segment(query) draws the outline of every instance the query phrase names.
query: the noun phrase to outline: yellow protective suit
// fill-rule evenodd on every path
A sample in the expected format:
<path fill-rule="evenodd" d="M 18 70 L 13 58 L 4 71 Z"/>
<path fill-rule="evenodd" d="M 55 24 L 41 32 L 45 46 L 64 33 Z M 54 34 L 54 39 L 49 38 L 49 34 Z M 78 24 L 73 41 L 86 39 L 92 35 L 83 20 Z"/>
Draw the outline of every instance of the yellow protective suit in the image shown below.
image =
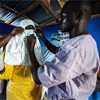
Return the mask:
<path fill-rule="evenodd" d="M 7 100 L 41 100 L 42 88 L 41 86 L 36 84 L 33 79 L 32 76 L 30 67 L 22 66 L 23 65 L 17 66 L 5 65 L 5 71 L 2 73 L 0 73 L 0 79 L 10 80 L 9 81 L 7 87 Z"/>

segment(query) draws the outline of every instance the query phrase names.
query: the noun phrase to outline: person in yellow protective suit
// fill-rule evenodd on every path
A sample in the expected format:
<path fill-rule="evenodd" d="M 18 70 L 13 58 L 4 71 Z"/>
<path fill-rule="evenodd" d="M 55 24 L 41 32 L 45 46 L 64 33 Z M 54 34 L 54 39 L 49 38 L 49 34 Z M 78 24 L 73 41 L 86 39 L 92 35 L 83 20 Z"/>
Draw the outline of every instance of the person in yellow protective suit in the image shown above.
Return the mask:
<path fill-rule="evenodd" d="M 17 66 L 5 65 L 5 72 L 1 74 L 0 75 L 0 79 L 3 79 L 10 80 L 7 87 L 7 100 L 40 100 L 41 96 L 41 87 L 35 83 L 35 82 L 32 77 L 31 71 L 32 70 L 28 69 L 27 70 L 24 74 L 23 70 L 24 71 L 26 66 L 22 66 L 21 64 L 21 66 Z"/>
<path fill-rule="evenodd" d="M 4 60 L 5 66 L 3 72 L 0 73 L 0 79 L 10 80 L 9 81 L 7 87 L 7 100 L 41 100 L 42 87 L 35 82 L 32 76 L 31 67 L 32 66 L 29 55 L 26 45 L 26 40 L 28 39 L 24 39 L 28 36 L 30 36 L 30 34 L 35 34 L 33 30 L 28 30 L 24 30 L 24 32 L 20 34 L 18 34 L 10 39 L 7 45 L 6 46 L 5 51 L 5 55 Z M 33 25 L 34 27 L 34 23 L 30 20 L 26 19 L 20 22 L 19 26 L 23 27 L 25 29 L 25 27 L 29 25 Z"/>

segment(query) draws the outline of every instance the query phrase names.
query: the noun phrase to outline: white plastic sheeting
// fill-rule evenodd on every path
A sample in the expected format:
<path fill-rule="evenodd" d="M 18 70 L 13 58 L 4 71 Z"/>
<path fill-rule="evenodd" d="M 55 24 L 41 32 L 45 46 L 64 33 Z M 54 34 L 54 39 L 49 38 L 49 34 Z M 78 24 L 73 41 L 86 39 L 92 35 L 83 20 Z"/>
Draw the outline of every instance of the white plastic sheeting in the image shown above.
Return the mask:
<path fill-rule="evenodd" d="M 15 65 L 20 65 L 31 66 L 30 58 L 27 50 L 26 43 L 27 40 L 26 37 L 32 34 L 34 34 L 36 33 L 32 30 L 25 30 L 23 33 L 19 34 L 14 37 L 12 37 L 10 41 L 8 43 L 6 47 L 5 59 L 4 60 L 6 64 Z M 20 26 L 24 28 L 28 25 L 34 25 L 34 22 L 28 19 L 27 19 L 20 21 L 18 24 L 18 26 Z"/>

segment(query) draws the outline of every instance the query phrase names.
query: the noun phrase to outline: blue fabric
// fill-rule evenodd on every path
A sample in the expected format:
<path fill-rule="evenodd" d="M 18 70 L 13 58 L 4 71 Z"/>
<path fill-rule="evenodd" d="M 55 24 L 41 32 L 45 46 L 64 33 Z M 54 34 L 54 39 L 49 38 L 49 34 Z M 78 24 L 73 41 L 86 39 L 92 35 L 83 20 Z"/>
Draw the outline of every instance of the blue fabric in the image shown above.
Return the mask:
<path fill-rule="evenodd" d="M 59 24 L 51 24 L 53 25 L 49 25 L 42 28 L 42 29 L 45 34 L 45 36 L 49 38 L 51 35 L 52 34 L 57 33 L 59 29 Z"/>
<path fill-rule="evenodd" d="M 0 35 L 3 35 L 12 31 L 15 27 L 15 26 L 3 23 L 0 23 Z"/>
<path fill-rule="evenodd" d="M 59 39 L 59 33 L 58 35 L 59 28 L 59 24 L 51 24 L 53 25 L 49 25 L 42 28 L 43 33 L 44 31 L 45 36 L 48 40 L 50 42 L 54 45 L 56 46 L 60 46 L 58 45 L 60 40 Z"/>
<path fill-rule="evenodd" d="M 99 57 L 100 55 L 100 15 L 99 17 L 93 18 L 92 18 L 88 21 L 87 30 L 91 35 L 92 33 L 92 35 L 96 41 L 99 53 Z"/>
<path fill-rule="evenodd" d="M 88 100 L 100 100 L 100 92 L 96 92 L 96 90 L 89 98 Z"/>

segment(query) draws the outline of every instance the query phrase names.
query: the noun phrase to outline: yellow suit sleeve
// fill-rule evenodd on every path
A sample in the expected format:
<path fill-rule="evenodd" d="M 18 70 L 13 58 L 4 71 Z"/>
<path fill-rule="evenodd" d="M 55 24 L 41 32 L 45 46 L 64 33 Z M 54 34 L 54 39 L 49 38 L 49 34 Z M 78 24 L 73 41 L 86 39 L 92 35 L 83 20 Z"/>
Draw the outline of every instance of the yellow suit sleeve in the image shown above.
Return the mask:
<path fill-rule="evenodd" d="M 5 64 L 5 68 L 4 71 L 0 73 L 0 80 L 8 80 L 12 78 L 13 70 L 14 70 L 14 66 L 6 65 Z"/>

